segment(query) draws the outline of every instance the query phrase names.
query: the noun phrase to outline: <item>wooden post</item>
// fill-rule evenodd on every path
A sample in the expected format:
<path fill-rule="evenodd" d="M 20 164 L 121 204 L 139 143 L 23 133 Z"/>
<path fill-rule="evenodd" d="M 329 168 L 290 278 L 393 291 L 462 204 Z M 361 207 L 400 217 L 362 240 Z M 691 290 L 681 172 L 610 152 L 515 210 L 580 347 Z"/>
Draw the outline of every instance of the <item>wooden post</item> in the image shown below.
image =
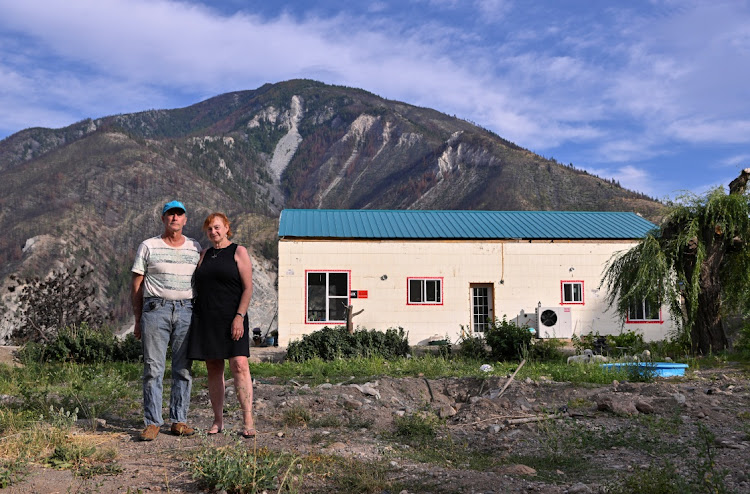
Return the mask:
<path fill-rule="evenodd" d="M 346 310 L 346 328 L 349 334 L 353 334 L 354 328 L 353 330 L 353 325 L 352 321 L 353 317 L 363 312 L 363 309 L 355 313 L 353 311 L 353 306 L 349 305 Z"/>

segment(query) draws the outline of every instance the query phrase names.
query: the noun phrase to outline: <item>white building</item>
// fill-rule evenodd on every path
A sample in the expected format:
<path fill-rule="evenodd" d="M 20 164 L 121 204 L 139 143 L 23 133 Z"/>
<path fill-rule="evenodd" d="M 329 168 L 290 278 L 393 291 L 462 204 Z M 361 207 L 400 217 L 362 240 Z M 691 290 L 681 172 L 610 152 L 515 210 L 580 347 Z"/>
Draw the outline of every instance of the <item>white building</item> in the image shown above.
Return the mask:
<path fill-rule="evenodd" d="M 674 327 L 665 307 L 649 307 L 645 301 L 632 308 L 624 325 L 605 303 L 605 295 L 599 287 L 605 264 L 613 254 L 630 248 L 655 225 L 633 213 L 524 211 L 300 210 L 283 210 L 280 221 L 278 303 L 279 344 L 283 346 L 322 327 L 346 324 L 346 307 L 351 306 L 354 327 L 370 329 L 405 328 L 411 344 L 424 344 L 435 337 L 457 341 L 463 328 L 481 332 L 492 317 L 509 319 L 538 330 L 540 337 L 567 338 L 596 331 L 602 334 L 616 334 L 626 329 L 641 332 L 647 340 L 662 339 Z"/>

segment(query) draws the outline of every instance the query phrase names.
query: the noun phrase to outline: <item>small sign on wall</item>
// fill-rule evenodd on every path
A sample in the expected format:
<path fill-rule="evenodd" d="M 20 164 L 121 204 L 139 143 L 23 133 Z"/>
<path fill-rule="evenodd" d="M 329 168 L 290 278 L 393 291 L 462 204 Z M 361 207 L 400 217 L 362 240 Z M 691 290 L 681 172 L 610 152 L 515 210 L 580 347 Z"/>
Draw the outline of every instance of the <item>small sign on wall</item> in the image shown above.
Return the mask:
<path fill-rule="evenodd" d="M 351 290 L 350 293 L 350 298 L 368 298 L 368 291 L 366 290 Z"/>

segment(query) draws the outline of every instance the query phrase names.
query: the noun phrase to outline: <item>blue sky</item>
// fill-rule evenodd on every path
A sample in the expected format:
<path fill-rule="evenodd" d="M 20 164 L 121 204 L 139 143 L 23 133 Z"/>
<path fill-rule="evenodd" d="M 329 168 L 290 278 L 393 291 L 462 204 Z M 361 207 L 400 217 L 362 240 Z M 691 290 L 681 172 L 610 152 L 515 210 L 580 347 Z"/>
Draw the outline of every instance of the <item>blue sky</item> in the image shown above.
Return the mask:
<path fill-rule="evenodd" d="M 750 163 L 750 1 L 692 0 L 565 1 L 477 0 L 294 1 L 104 0 L 0 0 L 0 139 L 29 127 L 62 127 L 83 119 L 153 109 L 183 107 L 225 92 L 254 88 L 298 77 L 362 88 L 384 97 L 434 109 L 469 120 L 543 156 L 584 169 L 660 199 L 673 198 L 686 190 L 699 193 L 714 185 L 725 185 Z"/>

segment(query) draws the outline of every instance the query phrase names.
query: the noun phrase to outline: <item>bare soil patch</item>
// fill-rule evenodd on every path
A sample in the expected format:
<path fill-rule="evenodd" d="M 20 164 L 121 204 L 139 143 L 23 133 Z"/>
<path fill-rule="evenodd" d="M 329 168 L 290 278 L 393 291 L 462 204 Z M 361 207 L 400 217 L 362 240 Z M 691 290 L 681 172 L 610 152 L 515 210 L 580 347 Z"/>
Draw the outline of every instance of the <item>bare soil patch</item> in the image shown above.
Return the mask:
<path fill-rule="evenodd" d="M 428 379 L 420 378 L 374 378 L 367 383 L 342 382 L 316 386 L 260 380 L 255 383 L 256 422 L 259 433 L 255 440 L 244 440 L 248 448 L 261 447 L 304 455 L 339 456 L 368 465 L 382 465 L 395 492 L 470 493 L 542 492 L 547 493 L 602 492 L 616 477 L 630 475 L 669 462 L 685 477 L 692 475 L 700 463 L 700 423 L 716 437 L 709 446 L 715 455 L 715 473 L 720 471 L 729 492 L 750 492 L 747 468 L 750 452 L 750 381 L 746 370 L 730 366 L 720 370 L 690 372 L 687 378 L 660 379 L 654 383 L 614 383 L 605 386 L 558 383 L 547 380 L 514 380 L 503 394 L 499 394 L 509 377 Z M 166 425 L 156 440 L 147 444 L 136 440 L 142 425 L 137 417 L 108 417 L 106 426 L 98 428 L 103 444 L 114 446 L 123 473 L 80 479 L 69 472 L 34 466 L 23 481 L 5 490 L 10 493 L 101 492 L 202 492 L 185 467 L 183 460 L 207 442 L 218 446 L 238 441 L 239 417 L 232 389 L 228 387 L 227 433 L 218 436 L 181 438 L 169 435 Z M 393 434 L 395 417 L 425 412 L 440 415 L 446 420 L 435 442 L 436 451 L 449 439 L 456 449 L 489 458 L 486 468 L 476 468 L 460 461 L 425 461 L 414 447 L 405 447 Z M 197 391 L 190 414 L 191 423 L 205 431 L 212 419 L 204 378 L 194 380 Z M 308 472 L 300 492 L 337 492 L 336 479 Z M 284 425 L 287 410 L 307 410 L 311 419 L 302 425 Z"/>

